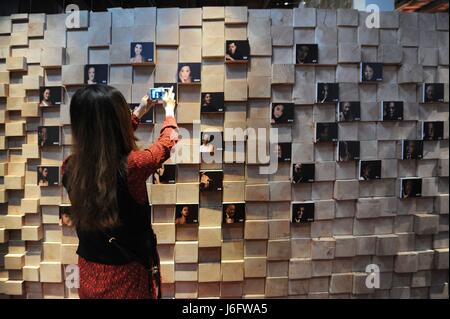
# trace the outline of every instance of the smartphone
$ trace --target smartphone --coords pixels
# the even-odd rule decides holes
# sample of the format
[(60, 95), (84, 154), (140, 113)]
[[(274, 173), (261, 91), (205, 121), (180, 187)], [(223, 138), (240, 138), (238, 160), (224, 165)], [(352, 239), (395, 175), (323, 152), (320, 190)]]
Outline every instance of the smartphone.
[(153, 101), (157, 101), (162, 100), (163, 96), (164, 96), (165, 92), (170, 90), (170, 88), (167, 88), (161, 87), (159, 88), (151, 88), (148, 95), (151, 99)]

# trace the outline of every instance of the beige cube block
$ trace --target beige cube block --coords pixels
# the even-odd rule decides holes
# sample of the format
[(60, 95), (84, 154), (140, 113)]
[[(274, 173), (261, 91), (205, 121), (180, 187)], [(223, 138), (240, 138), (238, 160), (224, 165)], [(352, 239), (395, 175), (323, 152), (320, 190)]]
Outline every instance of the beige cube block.
[(34, 214), (40, 212), (40, 199), (38, 198), (22, 198), (21, 201), (21, 212), (24, 214), (30, 214), (28, 213)]
[(194, 120), (195, 121), (200, 121), (200, 110), (201, 108), (200, 103), (193, 103), (179, 102), (179, 103), (176, 110), (177, 118), (177, 122), (181, 124), (192, 124)]
[(248, 97), (251, 98), (270, 98), (271, 96), (271, 77), (263, 76), (259, 76), (257, 77), (253, 76), (249, 76), (248, 79)]
[(151, 204), (156, 205), (172, 204), (176, 202), (177, 189), (175, 184), (152, 184), (151, 187)]
[(290, 240), (281, 239), (279, 240), (269, 240), (268, 243), (267, 252), (267, 256), (268, 260), (288, 260), (290, 257), (291, 249), (291, 245)]
[(224, 37), (209, 37), (205, 38), (204, 36), (202, 44), (202, 57), (205, 58), (224, 58), (225, 54), (225, 41)]
[(226, 6), (225, 9), (225, 24), (246, 24), (248, 21), (248, 8), (245, 6)]
[(22, 240), (34, 241), (38, 241), (42, 239), (43, 237), (43, 230), (41, 225), (37, 226), (23, 226), (22, 229)]
[(25, 134), (25, 122), (20, 121), (18, 122), (6, 123), (5, 126), (5, 136), (24, 136)]
[(39, 90), (40, 87), (44, 85), (43, 77), (39, 75), (24, 75), (22, 79), (23, 79), (23, 89), (26, 90)]
[(2, 283), (2, 281), (0, 281), (0, 288), (3, 287), (2, 292), (6, 295), (13, 295), (22, 296), (24, 291), (24, 281), (22, 280), (7, 280)]
[(254, 185), (246, 185), (245, 194), (245, 200), (248, 201), (269, 201), (270, 192), (269, 189), (269, 185), (265, 184), (258, 184)]
[(160, 265), (160, 269), (162, 278), (164, 278), (164, 283), (174, 283), (175, 281), (175, 266), (173, 262), (174, 261), (162, 261)]
[(40, 268), (39, 266), (29, 266), (27, 265), (23, 267), (22, 271), (23, 275), (23, 279), (26, 281), (33, 282), (39, 282)]
[(220, 227), (222, 223), (222, 207), (214, 208), (201, 207), (199, 210), (199, 219), (200, 227)]
[(294, 84), (295, 80), (295, 65), (291, 64), (273, 64), (272, 67), (272, 76), (271, 80), (272, 84)]
[(201, 27), (202, 25), (202, 8), (180, 8), (179, 15), (179, 26), (182, 27)]
[(202, 92), (220, 92), (224, 91), (224, 74), (217, 74), (213, 73), (213, 74), (202, 71)]
[(221, 264), (222, 276), (222, 281), (226, 282), (233, 281), (243, 281), (244, 277), (244, 264), (243, 260), (239, 260), (227, 261), (222, 260)]
[(292, 185), (291, 182), (283, 182), (279, 181), (281, 182), (269, 182), (270, 194), (270, 201), (290, 201), (291, 199), (291, 189)]
[(156, 223), (158, 224), (153, 224), (152, 227), (157, 237), (158, 243), (159, 244), (171, 244), (175, 243), (176, 228), (174, 223)]
[(181, 242), (179, 241), (175, 243), (175, 262), (178, 263), (197, 263), (198, 261), (198, 242), (196, 241), (191, 241)]
[(7, 97), (6, 109), (10, 111), (19, 111), (22, 109), (24, 102), (24, 98), (22, 97)]
[(61, 247), (61, 263), (66, 265), (71, 264), (77, 264), (78, 262), (78, 256), (76, 252), (78, 248), (78, 244), (62, 244)]
[(225, 8), (220, 6), (206, 6), (208, 7), (203, 7), (203, 20), (220, 20), (225, 18)]
[(4, 243), (8, 241), (8, 233), (7, 233), (5, 228), (0, 228), (0, 243)]
[(6, 70), (11, 71), (27, 71), (28, 69), (26, 58), (24, 56), (20, 56), (18, 57), (7, 57), (6, 60)]
[(41, 262), (40, 265), (40, 278), (41, 282), (50, 283), (60, 283), (62, 280), (62, 267), (60, 262)]
[(24, 117), (39, 117), (39, 106), (37, 102), (25, 102), (24, 104), (23, 102), (23, 106), (21, 109), (21, 116)]
[(30, 159), (35, 159), (39, 158), (40, 154), (39, 150), (39, 146), (36, 144), (23, 144), (22, 147), (22, 154), (25, 158)]
[(219, 263), (200, 263), (198, 266), (198, 281), (201, 282), (219, 282), (221, 279), (221, 264)]
[(8, 97), (9, 93), (9, 85), (5, 83), (1, 83), (0, 86), (0, 97)]
[(199, 227), (198, 232), (198, 243), (199, 247), (221, 247), (222, 243), (222, 236), (221, 227)]
[(114, 44), (110, 46), (109, 55), (110, 65), (119, 64), (119, 65), (123, 64), (125, 65), (130, 63), (130, 49), (128, 46), (121, 44)]
[(23, 215), (7, 215), (5, 216), (4, 217), (4, 225), (6, 229), (11, 229), (18, 230), (22, 228), (23, 224)]
[(266, 277), (267, 271), (267, 262), (266, 257), (245, 257), (244, 262), (245, 277), (248, 278)]
[(162, 25), (158, 24), (156, 27), (156, 45), (163, 46), (178, 46), (179, 44), (179, 28), (177, 24), (167, 24)]
[(5, 188), (4, 187), (0, 187), (0, 203), (7, 203), (8, 199), (7, 193)]
[(63, 65), (62, 68), (62, 84), (65, 85), (82, 85), (84, 82), (84, 66), (82, 65), (78, 65), (72, 64), (74, 65)]
[(225, 98), (225, 101), (229, 102), (246, 101), (248, 97), (248, 90), (247, 81), (245, 80), (226, 80), (225, 83), (225, 90), (224, 94)]
[(41, 56), (41, 64), (40, 62), (41, 67), (46, 68), (61, 68), (61, 66), (65, 64), (65, 60), (66, 54), (65, 48), (61, 47), (46, 47), (42, 49)]
[(10, 190), (20, 190), (24, 188), (24, 176), (11, 175), (7, 175), (4, 177), (4, 181), (5, 189)]
[(245, 187), (246, 183), (244, 182), (230, 182), (224, 181), (223, 184), (223, 202), (240, 202), (245, 200)]
[(175, 267), (175, 281), (178, 282), (194, 282), (198, 280), (198, 264), (194, 263), (190, 264), (185, 263), (187, 264), (176, 264)]
[(222, 248), (221, 252), (222, 256), (222, 260), (242, 260), (244, 256), (244, 242), (242, 241), (235, 240), (235, 241), (222, 242)]
[(9, 253), (4, 256), (4, 268), (8, 270), (21, 270), (24, 265), (25, 261), (25, 255), (23, 254), (19, 254)]
[(16, 46), (27, 46), (28, 44), (28, 35), (27, 31), (22, 31), (18, 32), (13, 32), (10, 37), (10, 45), (11, 47)]
[(185, 183), (181, 184), (177, 184), (176, 187), (176, 202), (178, 203), (189, 204), (198, 204), (199, 202), (199, 187), (198, 183)]
[(33, 37), (42, 37), (44, 36), (45, 24), (44, 22), (29, 22), (28, 25), (28, 37), (32, 38)]

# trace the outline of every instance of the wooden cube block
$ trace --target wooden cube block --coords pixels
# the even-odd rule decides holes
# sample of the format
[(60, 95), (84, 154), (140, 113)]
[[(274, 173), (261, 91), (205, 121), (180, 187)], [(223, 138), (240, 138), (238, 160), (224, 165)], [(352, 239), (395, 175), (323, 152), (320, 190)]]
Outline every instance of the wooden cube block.
[(62, 68), (62, 84), (65, 85), (82, 85), (84, 82), (84, 65), (63, 65)]
[(245, 278), (249, 278), (266, 277), (267, 273), (267, 258), (265, 257), (245, 257), (244, 262)]
[(34, 214), (40, 212), (40, 199), (38, 198), (22, 198), (21, 201), (21, 212), (24, 214)]
[(151, 204), (153, 205), (157, 205), (172, 204), (176, 202), (176, 185), (174, 184), (153, 184), (151, 187)]
[(248, 21), (248, 8), (245, 6), (227, 6), (226, 5), (224, 15), (225, 13), (225, 24), (246, 24)]
[(248, 92), (247, 81), (245, 80), (226, 80), (225, 83), (225, 101), (227, 102), (242, 101), (246, 101), (248, 97)]
[(156, 27), (156, 43), (154, 44), (161, 46), (178, 46), (179, 44), (179, 28), (177, 24), (172, 24), (162, 25), (158, 24)]
[(11, 47), (18, 46), (28, 46), (28, 36), (27, 31), (21, 31), (19, 32), (13, 32), (10, 37), (10, 45)]
[(24, 158), (31, 159), (35, 159), (39, 158), (40, 154), (39, 150), (39, 146), (35, 144), (22, 144), (22, 156), (23, 154)]
[(244, 237), (246, 239), (267, 239), (269, 234), (269, 224), (267, 220), (246, 220), (245, 222)]
[(248, 97), (251, 98), (270, 98), (271, 96), (271, 77), (261, 77), (263, 76), (257, 77), (249, 76), (248, 79)]
[(213, 208), (201, 207), (199, 210), (199, 221), (200, 227), (220, 227), (222, 223), (222, 209), (221, 207), (217, 208)]
[(177, 122), (181, 124), (185, 123), (187, 124), (191, 124), (196, 120), (200, 121), (200, 111), (201, 107), (200, 103), (193, 103), (179, 102), (179, 103), (176, 110), (177, 118)]
[(280, 239), (282, 240), (270, 240), (268, 241), (267, 252), (267, 256), (268, 260), (287, 260), (290, 258), (291, 248), (290, 244), (290, 240)]
[(199, 227), (198, 232), (198, 243), (199, 247), (221, 247), (222, 243), (222, 236), (221, 227)]
[(0, 289), (3, 285), (2, 293), (6, 295), (13, 295), (22, 296), (24, 291), (24, 281), (22, 280), (7, 280), (2, 283), (0, 280), (1, 287), (0, 285)]
[(6, 203), (8, 202), (8, 198), (6, 190), (4, 187), (0, 187), (0, 203)]
[(228, 182), (224, 181), (223, 184), (223, 201), (226, 202), (237, 202), (244, 201), (245, 199), (245, 182)]
[(26, 90), (39, 90), (40, 87), (43, 86), (44, 82), (43, 81), (43, 77), (38, 75), (24, 75), (23, 78), (23, 89)]
[(44, 35), (45, 23), (43, 22), (31, 22), (29, 23), (28, 24), (28, 37), (32, 38), (33, 37), (43, 37)]
[(6, 254), (4, 257), (4, 268), (8, 270), (21, 270), (24, 265), (25, 259), (25, 255), (23, 254), (13, 254), (9, 253), (11, 254)]
[(179, 26), (182, 27), (201, 27), (202, 25), (202, 8), (180, 8), (179, 15)]
[(291, 186), (292, 186), (291, 182), (269, 182), (270, 196), (270, 201), (290, 201), (291, 199)]
[(26, 102), (22, 104), (21, 112), (21, 116), (24, 117), (38, 117), (39, 115), (39, 106), (37, 102)]
[(242, 260), (244, 256), (244, 245), (243, 241), (242, 241), (235, 240), (235, 241), (222, 242), (222, 260)]
[(2, 84), (0, 84), (0, 97), (7, 97), (9, 94), (9, 88), (8, 84), (4, 83)]
[(23, 274), (23, 278), (25, 281), (34, 282), (39, 282), (40, 268), (39, 266), (31, 266), (25, 265), (22, 270)]
[(175, 266), (173, 262), (174, 261), (162, 261), (160, 265), (161, 276), (164, 278), (164, 283), (174, 283), (175, 281)]
[(6, 108), (6, 110), (11, 111), (19, 111), (22, 109), (24, 102), (24, 97), (7, 97)]
[(28, 69), (27, 62), (25, 57), (21, 56), (22, 57), (7, 57), (6, 60), (6, 70), (11, 71), (27, 71)]
[(179, 241), (175, 243), (175, 262), (178, 263), (197, 263), (198, 261), (198, 242), (196, 241), (191, 241), (181, 242)]
[(62, 270), (61, 263), (59, 262), (41, 262), (40, 265), (40, 280), (41, 282), (50, 283), (60, 283), (62, 280)]
[(209, 6), (207, 7), (203, 7), (203, 20), (217, 20), (224, 19), (225, 17), (225, 8), (223, 7), (217, 6)]
[(0, 228), (0, 243), (4, 243), (8, 241), (8, 233), (7, 233), (5, 228)]
[(4, 181), (5, 189), (10, 190), (19, 190), (24, 188), (24, 176), (11, 175), (7, 175), (4, 177)]
[(246, 185), (245, 196), (245, 200), (248, 201), (269, 201), (269, 195), (270, 197), (269, 185), (265, 184), (258, 184), (254, 185)]
[(295, 65), (291, 64), (273, 64), (272, 67), (272, 76), (271, 80), (272, 84), (294, 84), (295, 80)]
[(273, 43), (272, 43), (274, 47), (277, 46), (292, 46), (294, 42), (294, 29), (290, 26), (276, 25), (272, 25), (271, 30), (271, 34)]
[(244, 264), (243, 260), (238, 260), (226, 261), (222, 260), (221, 264), (222, 276), (222, 281), (226, 282), (233, 281), (243, 281), (244, 277)]
[(225, 55), (225, 44), (224, 46), (225, 41), (224, 37), (205, 37), (203, 38), (202, 47), (202, 57), (207, 58), (223, 58)]
[(66, 265), (71, 264), (77, 264), (78, 262), (78, 256), (76, 252), (78, 248), (78, 244), (62, 244), (61, 247), (61, 263)]
[(5, 136), (24, 136), (25, 134), (25, 122), (20, 121), (20, 122), (5, 123)]
[(37, 241), (41, 240), (43, 237), (43, 230), (41, 225), (37, 226), (23, 226), (22, 229), (22, 240)]
[(175, 225), (174, 223), (169, 223), (165, 224), (160, 223), (156, 224), (153, 224), (152, 227), (157, 237), (158, 243), (159, 244), (171, 244), (175, 243), (175, 236), (176, 232)]
[(221, 279), (221, 264), (219, 263), (200, 263), (198, 266), (198, 281), (201, 282), (219, 282)]
[(251, 56), (272, 56), (272, 39), (271, 37), (259, 38), (253, 38), (249, 37), (249, 41), (250, 47)]

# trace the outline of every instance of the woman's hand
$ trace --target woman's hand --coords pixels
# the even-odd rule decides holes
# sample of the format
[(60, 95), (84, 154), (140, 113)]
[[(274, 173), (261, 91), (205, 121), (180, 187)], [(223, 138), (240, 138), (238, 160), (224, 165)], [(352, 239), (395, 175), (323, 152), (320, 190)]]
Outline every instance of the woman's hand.
[(172, 86), (169, 91), (166, 91), (162, 99), (163, 103), (163, 106), (165, 110), (166, 116), (167, 117), (171, 116), (174, 117), (174, 112), (176, 104), (175, 98), (175, 94), (173, 91), (173, 86)]
[(139, 119), (143, 117), (155, 104), (146, 94), (141, 100), (141, 101), (140, 105), (136, 108), (135, 108), (133, 112)]

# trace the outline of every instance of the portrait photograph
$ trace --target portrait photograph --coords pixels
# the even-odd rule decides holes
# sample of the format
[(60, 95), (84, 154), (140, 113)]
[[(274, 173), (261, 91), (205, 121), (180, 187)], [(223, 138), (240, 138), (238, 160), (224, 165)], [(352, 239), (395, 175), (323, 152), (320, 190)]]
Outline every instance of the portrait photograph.
[(444, 83), (423, 83), (422, 86), (422, 103), (440, 103), (444, 102)]
[(52, 86), (50, 87), (40, 87), (40, 93), (39, 106), (42, 107), (48, 107), (57, 106), (61, 104), (62, 100), (62, 87), (58, 86)]
[(316, 132), (315, 136), (316, 142), (334, 142), (338, 140), (338, 127), (337, 123), (333, 122), (328, 122), (324, 123), (316, 123)]
[(38, 143), (40, 147), (49, 146), (59, 146), (60, 144), (60, 127), (58, 126), (39, 126), (38, 129)]
[(358, 141), (339, 141), (338, 144), (338, 161), (349, 161), (358, 160), (360, 157), (360, 142)]
[(74, 225), (73, 224), (71, 217), (70, 208), (71, 210), (71, 205), (69, 204), (61, 204), (59, 207), (59, 225), (62, 226), (66, 226), (70, 227)]
[(177, 204), (176, 207), (175, 220), (175, 224), (178, 225), (198, 224), (198, 219), (199, 205), (195, 204)]
[(204, 113), (220, 113), (224, 112), (224, 92), (209, 92), (205, 93), (201, 93), (201, 112)]
[(359, 161), (359, 179), (362, 180), (369, 180), (380, 179), (381, 177), (381, 160), (369, 160), (365, 161)]
[(337, 112), (339, 121), (341, 122), (345, 122), (358, 121), (361, 119), (361, 109), (360, 102), (339, 102), (338, 105), (338, 110)]
[(187, 84), (200, 83), (201, 81), (201, 63), (179, 63), (178, 68), (178, 72), (177, 76), (179, 85), (180, 84)]
[[(175, 102), (178, 98), (178, 84), (175, 82), (171, 83), (157, 83), (153, 84), (153, 87), (156, 88), (160, 88), (167, 89), (173, 87), (172, 91), (175, 95)], [(159, 101), (162, 105), (162, 99), (163, 97), (161, 96)]]
[(318, 62), (318, 45), (316, 44), (296, 44), (296, 64), (317, 64)]
[(438, 140), (442, 140), (444, 137), (444, 122), (442, 121), (432, 121), (430, 122), (422, 122), (422, 132), (423, 140), (429, 140), (427, 141)]
[(292, 177), (292, 183), (294, 184), (305, 183), (309, 183), (314, 182), (315, 178), (315, 164), (313, 163), (296, 163), (298, 164), (293, 164)]
[(402, 160), (418, 159), (422, 159), (423, 157), (423, 141), (421, 140), (403, 140), (402, 143)]
[[(140, 118), (140, 123), (147, 124), (153, 124), (154, 122), (154, 108), (152, 108)], [(133, 112), (139, 105), (139, 103), (130, 103), (129, 106), (131, 111)]]
[(272, 103), (271, 112), (271, 124), (290, 124), (294, 123), (294, 103)]
[(159, 167), (153, 175), (153, 184), (172, 184), (176, 183), (176, 172), (177, 168), (175, 164), (163, 164), (160, 168)]
[(317, 83), (316, 91), (317, 103), (334, 103), (339, 101), (339, 84), (337, 83)]
[(312, 222), (314, 221), (315, 213), (315, 207), (314, 202), (303, 202), (299, 203), (292, 203), (292, 223), (295, 224), (307, 223)]
[(154, 61), (154, 42), (132, 42), (130, 46), (130, 62), (133, 64), (138, 64), (153, 63)]
[(199, 175), (200, 181), (200, 191), (203, 192), (207, 192), (222, 191), (223, 187), (223, 171), (219, 170), (202, 170)]
[(383, 80), (383, 64), (381, 63), (361, 63), (360, 68), (360, 81), (363, 82), (382, 82)]
[(106, 64), (95, 64), (91, 65), (85, 65), (84, 74), (85, 84), (89, 85), (96, 84), (107, 84), (108, 82), (108, 65)]
[(223, 224), (227, 224), (242, 223), (245, 221), (245, 203), (223, 203), (222, 210), (223, 208)]
[(290, 162), (291, 160), (292, 144), (290, 143), (279, 143), (270, 147), (274, 147), (274, 150), (276, 153), (277, 158), (279, 163), (286, 162)]
[(201, 134), (201, 138), (200, 153), (206, 153), (212, 156), (217, 152), (219, 152), (223, 151), (223, 143), (222, 132), (202, 132)]
[(59, 167), (51, 166), (38, 166), (37, 169), (37, 175), (38, 185), (41, 186), (45, 187), (50, 186), (55, 186), (59, 185), (59, 172), (60, 168)]
[(228, 40), (227, 42), (226, 40), (226, 45), (225, 52), (226, 50), (225, 58), (226, 62), (230, 63), (231, 62), (245, 62), (250, 60), (250, 48), (248, 40)]
[(403, 119), (403, 102), (401, 101), (383, 101), (381, 104), (382, 110), (381, 108), (382, 116), (381, 120), (384, 121), (402, 121)]
[(403, 198), (408, 198), (421, 197), (422, 195), (422, 179), (420, 178), (401, 178), (400, 181), (400, 197)]

